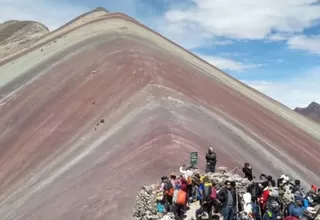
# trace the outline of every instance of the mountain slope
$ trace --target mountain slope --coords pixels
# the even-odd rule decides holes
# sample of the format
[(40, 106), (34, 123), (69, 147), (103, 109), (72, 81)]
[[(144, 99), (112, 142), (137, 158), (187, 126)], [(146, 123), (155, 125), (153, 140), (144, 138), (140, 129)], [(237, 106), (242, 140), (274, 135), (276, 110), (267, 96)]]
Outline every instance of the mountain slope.
[(7, 21), (0, 25), (0, 60), (7, 56), (20, 50), (24, 48), (30, 47), (36, 40), (45, 35), (49, 32), (48, 28), (41, 24), (37, 22), (31, 21)]
[(65, 32), (57, 32), (47, 38), (56, 43), (43, 41), (24, 53), (3, 61), (0, 70), (0, 147), (0, 215), (3, 220), (42, 219), (127, 219), (131, 216), (136, 193), (142, 184), (154, 183), (159, 176), (167, 174), (182, 163), (187, 163), (190, 151), (199, 151), (200, 168), (204, 168), (204, 155), (209, 145), (214, 147), (218, 156), (218, 164), (230, 167), (242, 165), (246, 161), (250, 161), (256, 171), (273, 174), (286, 173), (300, 179), (303, 184), (320, 181), (317, 171), (320, 167), (319, 154), (319, 126), (280, 104), (230, 77), (219, 70), (125, 15), (111, 12), (99, 19)]
[(317, 102), (312, 102), (305, 108), (300, 108), (298, 107), (293, 110), (315, 121), (319, 123), (320, 123), (320, 104), (316, 103)]

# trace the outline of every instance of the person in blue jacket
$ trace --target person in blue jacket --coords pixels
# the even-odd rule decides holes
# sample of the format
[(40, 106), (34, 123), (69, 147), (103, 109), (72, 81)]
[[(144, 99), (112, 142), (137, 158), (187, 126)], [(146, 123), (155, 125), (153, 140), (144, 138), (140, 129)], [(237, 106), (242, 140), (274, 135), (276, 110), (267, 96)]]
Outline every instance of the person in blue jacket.
[(295, 203), (291, 203), (288, 208), (289, 216), (293, 216), (299, 218), (302, 216), (303, 210), (303, 198), (300, 196), (296, 195), (295, 198)]

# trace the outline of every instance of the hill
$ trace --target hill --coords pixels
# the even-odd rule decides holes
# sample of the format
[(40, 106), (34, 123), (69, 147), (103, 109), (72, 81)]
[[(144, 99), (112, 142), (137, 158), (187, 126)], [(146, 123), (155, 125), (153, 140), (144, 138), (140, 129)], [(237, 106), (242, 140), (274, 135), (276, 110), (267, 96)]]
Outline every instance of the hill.
[(141, 185), (156, 182), (161, 175), (169, 173), (176, 167), (189, 160), (189, 153), (196, 150), (199, 154), (199, 167), (204, 168), (203, 158), (208, 146), (213, 146), (217, 154), (219, 164), (229, 167), (239, 166), (249, 160), (256, 171), (262, 173), (279, 174), (285, 172), (296, 178), (300, 178), (303, 184), (320, 181), (320, 176), (315, 172), (320, 169), (319, 152), (320, 129), (318, 125), (268, 97), (247, 86), (133, 19), (121, 13), (108, 13), (96, 19), (68, 28), (63, 28), (47, 35), (31, 47), (2, 60), (0, 68), (0, 214), (2, 220), (44, 219), (48, 220), (67, 219), (131, 219), (136, 193)]
[(317, 102), (313, 102), (309, 104), (310, 105), (304, 108), (300, 108), (298, 107), (293, 110), (315, 121), (319, 123), (320, 123), (320, 104), (316, 103)]
[(0, 60), (7, 56), (20, 50), (24, 48), (28, 48), (38, 40), (41, 37), (47, 34), (49, 31), (47, 27), (40, 23), (32, 21), (17, 21), (11, 20), (0, 24)]

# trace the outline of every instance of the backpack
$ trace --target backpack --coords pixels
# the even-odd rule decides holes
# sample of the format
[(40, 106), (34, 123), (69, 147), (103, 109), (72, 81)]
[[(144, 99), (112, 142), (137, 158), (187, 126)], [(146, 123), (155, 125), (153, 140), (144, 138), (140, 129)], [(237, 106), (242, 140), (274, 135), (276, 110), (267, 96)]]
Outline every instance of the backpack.
[(188, 176), (186, 182), (187, 180), (187, 185), (192, 185), (192, 180), (191, 176)]
[(260, 213), (260, 209), (259, 205), (253, 202), (251, 203), (252, 207), (252, 213), (254, 217), (258, 217)]
[(211, 195), (210, 196), (212, 200), (215, 200), (217, 197), (217, 190), (213, 187), (211, 187)]
[(186, 200), (187, 196), (186, 192), (180, 189), (177, 194), (176, 201), (174, 202), (178, 205), (184, 205), (186, 204)]
[(270, 210), (267, 210), (266, 213), (269, 217), (270, 218), (272, 218), (273, 214)]
[(160, 213), (164, 213), (164, 205), (162, 203), (158, 202), (157, 205), (157, 211)]
[(167, 181), (164, 186), (164, 190), (166, 195), (171, 196), (173, 196), (174, 190), (172, 183), (169, 181)]
[(208, 201), (211, 200), (211, 196), (212, 192), (211, 193), (212, 189), (212, 186), (208, 186), (204, 185), (203, 190), (203, 199), (204, 201)]

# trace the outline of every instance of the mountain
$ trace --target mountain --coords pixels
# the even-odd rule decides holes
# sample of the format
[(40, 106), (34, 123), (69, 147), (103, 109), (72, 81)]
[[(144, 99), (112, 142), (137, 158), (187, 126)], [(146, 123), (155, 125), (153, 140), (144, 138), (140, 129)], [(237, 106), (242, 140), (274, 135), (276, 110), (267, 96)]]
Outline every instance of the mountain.
[[(55, 42), (57, 37), (58, 36), (68, 32), (75, 28), (84, 24), (89, 24), (89, 23), (102, 18), (109, 13), (106, 9), (99, 7), (93, 10), (79, 16), (73, 19), (59, 28), (49, 33), (49, 29), (43, 25), (37, 22), (32, 22), (26, 21), (22, 22), (16, 21), (8, 21), (1, 25), (0, 23), (0, 65), (3, 63), (13, 59), (23, 53), (30, 51), (32, 46), (37, 47), (38, 45), (42, 45), (46, 43), (50, 44)], [(7, 39), (3, 42), (1, 39)], [(9, 26), (6, 24), (10, 24)]]
[(36, 40), (50, 32), (47, 27), (40, 23), (32, 21), (21, 21), (11, 20), (0, 24), (0, 60), (10, 54), (18, 51), (24, 48), (29, 47), (37, 41)]
[(305, 108), (300, 108), (298, 107), (293, 110), (315, 121), (319, 123), (320, 123), (320, 104), (316, 103), (317, 102), (312, 102)]
[(317, 171), (320, 167), (319, 155), (320, 137), (319, 126), (288, 108), (242, 83), (123, 13), (105, 13), (100, 16), (82, 22), (76, 21), (43, 37), (31, 47), (6, 57), (0, 64), (0, 215), (2, 220), (44, 219), (48, 220), (69, 219), (131, 219), (136, 193), (142, 184), (150, 184), (158, 181), (160, 176), (168, 174), (183, 163), (188, 163), (190, 152), (197, 151), (199, 156), (199, 168), (204, 170), (204, 157), (208, 146), (213, 146), (217, 154), (218, 162), (217, 166), (238, 167), (248, 160), (257, 173), (278, 174), (285, 172), (295, 178), (299, 178), (304, 185), (320, 181)]

